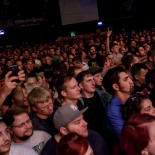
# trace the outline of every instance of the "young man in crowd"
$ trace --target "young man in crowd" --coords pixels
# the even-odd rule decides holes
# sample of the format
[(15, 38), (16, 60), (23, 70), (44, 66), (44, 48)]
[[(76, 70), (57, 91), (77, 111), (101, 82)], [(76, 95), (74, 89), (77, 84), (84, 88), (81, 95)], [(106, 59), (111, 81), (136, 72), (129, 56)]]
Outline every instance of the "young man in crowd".
[(102, 67), (103, 71), (101, 73), (102, 78), (104, 78), (105, 75), (108, 71), (109, 70), (111, 65), (110, 66), (110, 61), (109, 60), (106, 56), (102, 56), (98, 58), (98, 62), (97, 62), (99, 67)]
[(152, 100), (153, 107), (155, 107), (155, 69), (153, 70), (149, 70), (146, 74), (145, 78), (147, 87), (149, 92), (150, 92), (149, 95), (151, 102)]
[(134, 65), (135, 61), (133, 56), (131, 55), (126, 55), (123, 60), (122, 63), (125, 67), (125, 69), (126, 75), (127, 73), (131, 80), (132, 78), (131, 71), (131, 67)]
[(37, 155), (37, 153), (30, 149), (27, 149), (21, 146), (11, 145), (11, 136), (9, 130), (9, 126), (14, 122), (14, 118), (12, 117), (4, 118), (0, 117), (0, 154), (3, 155), (15, 155), (13, 154), (20, 155)]
[(31, 55), (34, 61), (35, 61), (35, 65), (39, 68), (42, 66), (41, 62), (38, 58), (37, 60), (37, 54), (34, 52), (32, 52)]
[[(85, 107), (89, 107), (87, 111), (87, 113), (90, 119), (91, 129), (103, 135), (103, 120), (105, 112), (105, 106), (101, 98), (101, 94), (99, 94), (96, 90), (94, 79), (93, 75), (91, 74), (89, 70), (85, 71), (82, 71), (82, 72), (78, 74), (76, 78), (80, 88), (81, 88), (81, 93), (82, 97), (79, 99)], [(101, 84), (102, 76), (101, 79), (97, 82)], [(96, 121), (97, 120), (99, 121)]]
[(113, 139), (118, 142), (120, 138), (121, 130), (124, 123), (122, 111), (123, 111), (123, 106), (133, 90), (134, 86), (133, 82), (121, 67), (115, 67), (117, 68), (110, 69), (107, 73), (104, 78), (103, 85), (106, 91), (111, 94), (113, 95), (111, 100), (108, 104), (107, 106), (106, 113), (105, 125), (108, 130), (112, 136)]
[(53, 107), (53, 103), (50, 92), (45, 89), (41, 87), (35, 87), (28, 95), (28, 100), (31, 105), (32, 108), (34, 112), (31, 112), (29, 116), (30, 116), (33, 126), (34, 130), (39, 130), (44, 131), (50, 134), (50, 135), (54, 135), (56, 132), (53, 123), (53, 115), (56, 109), (57, 109), (54, 105)]
[(146, 83), (145, 80), (145, 76), (148, 71), (148, 69), (146, 65), (142, 63), (137, 63), (133, 65), (131, 69), (131, 72), (134, 84), (134, 91), (131, 93), (133, 94), (137, 92), (143, 92), (145, 95), (145, 93), (147, 94), (146, 86), (145, 83)]
[(89, 67), (94, 66), (92, 67), (97, 67), (97, 56), (96, 52), (97, 54), (96, 47), (93, 45), (91, 45), (89, 49), (90, 55), (91, 56), (86, 57), (89, 59), (88, 64)]
[(83, 70), (82, 71), (88, 70), (86, 69), (89, 69), (89, 66), (84, 62), (82, 62), (82, 58), (81, 58), (77, 56), (73, 58), (72, 62), (75, 67), (79, 67)]
[(69, 67), (68, 71), (68, 75), (73, 76), (75, 79), (77, 75), (81, 72), (82, 72), (82, 71), (81, 67), (77, 67), (73, 66), (74, 67)]
[(6, 113), (5, 114), (5, 118), (9, 117), (13, 117), (14, 119), (14, 121), (9, 128), (10, 132), (12, 136), (12, 141), (11, 145), (13, 146), (17, 146), (22, 147), (33, 150), (33, 151), (38, 153), (39, 155), (43, 147), (46, 143), (51, 137), (49, 134), (43, 131), (33, 131), (33, 126), (31, 121), (30, 118), (27, 113), (23, 108), (15, 107), (13, 108), (8, 109)]
[(151, 49), (153, 50), (149, 50), (147, 54), (147, 62), (146, 60), (145, 64), (148, 68), (150, 70), (155, 69), (155, 49)]
[(49, 140), (44, 147), (40, 155), (56, 155), (56, 146), (57, 144), (64, 135), (66, 135), (71, 132), (74, 132), (86, 138), (92, 148), (95, 155), (108, 155), (109, 153), (106, 143), (100, 135), (94, 131), (90, 130), (87, 129), (87, 121), (86, 123), (83, 117), (83, 113), (87, 110), (87, 106), (84, 110), (79, 111), (77, 107), (72, 104), (66, 104), (62, 106), (58, 108), (59, 109), (55, 112), (53, 121), (56, 129), (57, 127), (58, 133)]

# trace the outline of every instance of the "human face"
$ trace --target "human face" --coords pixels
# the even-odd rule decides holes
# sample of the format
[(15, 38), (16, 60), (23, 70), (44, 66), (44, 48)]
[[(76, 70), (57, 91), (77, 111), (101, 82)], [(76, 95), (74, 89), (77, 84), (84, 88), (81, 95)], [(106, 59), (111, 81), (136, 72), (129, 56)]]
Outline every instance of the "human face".
[(76, 100), (81, 97), (80, 90), (80, 89), (77, 82), (75, 78), (72, 78), (71, 80), (65, 83), (66, 86), (67, 84), (65, 96), (63, 96), (67, 99), (72, 100)]
[(148, 71), (148, 69), (141, 69), (140, 74), (137, 79), (137, 82), (138, 80), (139, 84), (143, 85), (141, 84), (145, 84), (145, 76)]
[(103, 79), (101, 75), (101, 73), (97, 73), (94, 75), (94, 79), (95, 85), (100, 86), (102, 86), (102, 83)]
[(31, 61), (27, 61), (26, 65), (26, 69), (31, 70), (32, 70), (32, 62)]
[(94, 77), (91, 75), (85, 75), (84, 78), (83, 82), (80, 84), (80, 86), (83, 92), (84, 91), (90, 93), (94, 93), (95, 91), (95, 86)]
[(27, 51), (26, 52), (25, 50), (24, 55), (26, 59), (29, 55), (29, 52)]
[(28, 94), (27, 93), (25, 88), (22, 88), (23, 93), (24, 97), (24, 101), (23, 106), (29, 106), (30, 105), (27, 99)]
[(50, 54), (52, 57), (56, 54), (55, 53), (54, 49), (50, 49)]
[(10, 66), (12, 65), (12, 62), (11, 61), (7, 61), (7, 64), (5, 65)]
[(73, 55), (69, 55), (68, 61), (71, 63), (72, 63), (72, 59), (74, 58)]
[(37, 113), (48, 117), (53, 113), (53, 102), (51, 98), (46, 102), (37, 104), (35, 108), (37, 109)]
[(120, 51), (120, 52), (123, 56), (126, 51), (124, 47), (122, 47)]
[(18, 69), (19, 67), (21, 71), (23, 69), (23, 65), (21, 61), (17, 61), (16, 64), (18, 67)]
[(155, 109), (152, 105), (152, 103), (150, 99), (144, 99), (141, 104), (141, 109), (140, 113), (142, 114), (145, 113), (155, 116)]
[(119, 51), (118, 45), (114, 45), (116, 46), (113, 46), (111, 50), (112, 52), (117, 54)]
[(108, 55), (107, 58), (110, 62), (110, 66), (114, 66), (114, 59), (113, 55)]
[(134, 87), (134, 86), (133, 82), (125, 72), (121, 72), (120, 74), (119, 72), (119, 80), (118, 91), (122, 92), (123, 93), (129, 94), (133, 91)]
[(35, 59), (36, 59), (36, 53), (32, 53), (32, 58)]
[(2, 64), (5, 64), (5, 58), (2, 58), (1, 61)]
[(23, 142), (30, 138), (32, 136), (33, 132), (33, 128), (32, 123), (27, 113), (23, 113), (23, 114), (13, 116), (15, 120), (12, 124), (11, 126), (11, 130), (10, 131), (15, 141), (15, 142), (19, 143), (17, 142)]
[(52, 62), (50, 57), (46, 57), (45, 60), (46, 60), (46, 64), (49, 65), (52, 63)]
[(146, 56), (146, 53), (143, 47), (139, 47), (139, 56), (141, 57)]
[(136, 42), (134, 41), (131, 42), (131, 47), (136, 47)]
[(84, 136), (82, 137), (87, 137), (88, 136), (88, 132), (87, 127), (88, 123), (84, 120), (83, 115), (81, 115), (67, 125), (67, 129), (69, 133), (72, 132), (74, 132), (78, 134), (79, 135)]
[(37, 84), (41, 86), (43, 86), (45, 80), (46, 79), (39, 76), (38, 79)]
[(6, 125), (4, 122), (0, 122), (0, 154), (4, 155), (8, 153), (10, 151), (11, 139), (8, 127)]
[(90, 49), (90, 53), (91, 55), (95, 55), (96, 53), (96, 49), (93, 45)]
[(93, 152), (93, 151), (90, 145), (89, 145), (86, 153), (84, 154), (87, 155), (94, 155)]

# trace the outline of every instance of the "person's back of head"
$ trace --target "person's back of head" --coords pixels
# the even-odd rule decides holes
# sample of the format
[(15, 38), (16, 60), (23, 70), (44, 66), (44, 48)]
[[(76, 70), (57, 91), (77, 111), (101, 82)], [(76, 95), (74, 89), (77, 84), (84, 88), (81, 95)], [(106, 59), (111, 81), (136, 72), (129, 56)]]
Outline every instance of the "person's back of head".
[(61, 139), (57, 146), (57, 155), (86, 155), (86, 153), (90, 154), (94, 153), (93, 152), (91, 148), (89, 149), (90, 146), (89, 145), (88, 141), (86, 140), (87, 139), (81, 136), (76, 133), (69, 133), (69, 134), (61, 138)]
[(79, 74), (77, 73), (80, 73), (82, 71), (80, 67), (72, 66), (73, 67), (69, 67), (68, 71), (68, 75), (75, 77)]
[(126, 69), (129, 70), (132, 66), (134, 63), (134, 57), (132, 55), (129, 55), (125, 56), (125, 57), (122, 62)]
[(63, 62), (59, 62), (61, 63), (56, 64), (55, 69), (54, 69), (56, 74), (64, 75), (67, 74), (67, 67), (65, 63)]
[(72, 61), (73, 65), (77, 66), (75, 67), (80, 67), (82, 63), (82, 58), (78, 57), (80, 56), (75, 56), (77, 57), (74, 57)]
[(154, 145), (150, 139), (152, 139), (152, 136), (154, 136), (153, 131), (155, 123), (155, 117), (148, 114), (133, 114), (129, 119), (124, 125), (121, 132), (120, 144), (121, 148), (125, 154), (126, 155), (133, 155), (150, 154), (154, 154)]
[(138, 63), (134, 64), (131, 68), (131, 72), (133, 80), (137, 80), (136, 75), (139, 76), (141, 75), (141, 70), (143, 70), (141, 69), (148, 70), (147, 66), (145, 64), (141, 63)]
[(106, 91), (111, 94), (114, 94), (114, 90), (112, 85), (115, 84), (113, 83), (119, 84), (119, 77), (120, 79), (119, 74), (122, 72), (124, 72), (123, 68), (119, 67), (115, 67), (115, 68), (108, 70), (108, 71), (104, 77), (103, 81), (103, 85)]
[(155, 54), (155, 48), (152, 48), (152, 49), (148, 51), (147, 56), (147, 60), (150, 61), (152, 61), (155, 65), (155, 59), (154, 61), (155, 57), (154, 58)]
[(105, 56), (100, 56), (98, 59), (97, 63), (99, 67), (104, 67), (104, 66), (107, 61), (107, 57)]
[(146, 75), (145, 78), (146, 84), (149, 88), (154, 89), (155, 89), (154, 86), (155, 88), (155, 69), (153, 70), (149, 70)]

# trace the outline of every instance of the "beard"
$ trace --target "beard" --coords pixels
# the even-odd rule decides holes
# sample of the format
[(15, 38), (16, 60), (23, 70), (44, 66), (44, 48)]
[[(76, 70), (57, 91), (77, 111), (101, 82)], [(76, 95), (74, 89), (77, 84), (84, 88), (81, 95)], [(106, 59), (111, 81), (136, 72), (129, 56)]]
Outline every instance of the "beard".
[(4, 155), (10, 151), (11, 144), (10, 140), (6, 140), (2, 145), (7, 144), (5, 143), (10, 143), (10, 145), (8, 149), (8, 150), (3, 151), (1, 148), (3, 146), (0, 146), (0, 155)]
[[(17, 138), (22, 141), (25, 141), (29, 139), (33, 134), (33, 128), (30, 128), (26, 130), (23, 134), (23, 136), (20, 136), (16, 135), (16, 139)], [(30, 135), (26, 135), (26, 133), (28, 130), (32, 130), (32, 133)]]

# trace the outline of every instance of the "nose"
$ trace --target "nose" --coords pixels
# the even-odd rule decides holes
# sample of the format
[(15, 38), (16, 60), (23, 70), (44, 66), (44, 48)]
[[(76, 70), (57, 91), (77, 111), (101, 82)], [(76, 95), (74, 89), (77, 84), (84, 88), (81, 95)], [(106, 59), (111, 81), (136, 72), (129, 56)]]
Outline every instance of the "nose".
[(53, 104), (49, 104), (51, 105), (48, 105), (49, 109), (53, 109)]
[(87, 126), (88, 124), (83, 118), (83, 126)]
[(4, 141), (9, 140), (9, 136), (5, 133), (4, 135), (3, 133), (3, 139)]
[(93, 80), (92, 79), (92, 84), (95, 85), (95, 81)]
[(78, 90), (82, 90), (81, 89), (78, 85), (77, 88)]

